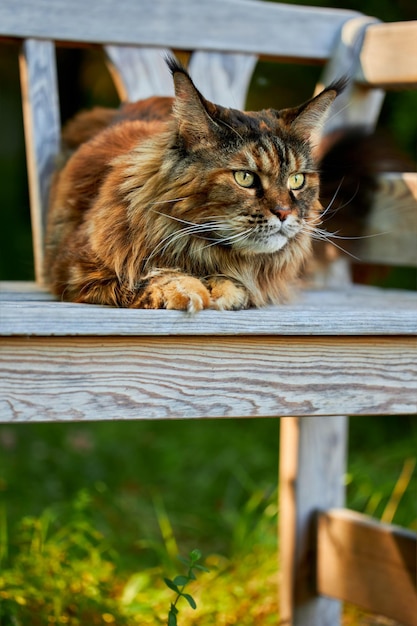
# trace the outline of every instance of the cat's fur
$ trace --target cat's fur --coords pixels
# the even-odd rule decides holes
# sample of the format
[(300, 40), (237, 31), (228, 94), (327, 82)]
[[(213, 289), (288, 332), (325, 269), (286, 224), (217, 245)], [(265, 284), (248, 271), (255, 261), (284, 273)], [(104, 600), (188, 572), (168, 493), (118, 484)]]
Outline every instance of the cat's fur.
[(175, 88), (175, 99), (155, 98), (122, 107), (118, 112), (100, 109), (80, 115), (67, 127), (64, 137), (67, 148), (75, 151), (55, 178), (51, 191), (46, 244), (46, 272), (52, 291), (65, 300), (125, 307), (183, 309), (193, 312), (204, 308), (237, 309), (281, 302), (311, 252), (311, 236), (320, 214), (318, 170), (314, 153), (328, 109), (342, 87), (341, 83), (334, 84), (300, 107), (278, 111), (243, 112), (218, 106), (204, 99), (183, 67), (170, 59)]

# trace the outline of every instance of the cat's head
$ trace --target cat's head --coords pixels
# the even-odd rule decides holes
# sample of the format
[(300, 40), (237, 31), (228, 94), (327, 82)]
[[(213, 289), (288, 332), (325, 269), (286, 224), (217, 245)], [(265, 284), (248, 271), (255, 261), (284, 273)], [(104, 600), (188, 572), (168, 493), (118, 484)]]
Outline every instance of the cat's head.
[(314, 156), (314, 148), (318, 141), (331, 104), (342, 88), (342, 83), (333, 84), (313, 99), (296, 108), (278, 111), (271, 109), (255, 112), (244, 112), (219, 106), (207, 101), (196, 88), (186, 70), (171, 58), (169, 64), (175, 84), (174, 117), (176, 140), (172, 148), (175, 155), (173, 175), (181, 183), (177, 192), (181, 200), (172, 207), (177, 217), (189, 223), (188, 235), (206, 239), (210, 244), (238, 250), (245, 254), (275, 253), (284, 248), (305, 242), (309, 238), (321, 208), (319, 201), (319, 178)]

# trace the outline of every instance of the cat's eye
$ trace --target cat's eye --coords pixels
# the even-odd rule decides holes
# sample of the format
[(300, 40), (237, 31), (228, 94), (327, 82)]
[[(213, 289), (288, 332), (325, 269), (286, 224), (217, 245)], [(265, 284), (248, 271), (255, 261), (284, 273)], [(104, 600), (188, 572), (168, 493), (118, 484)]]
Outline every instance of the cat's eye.
[(300, 189), (304, 186), (305, 182), (305, 175), (301, 173), (295, 173), (290, 176), (288, 180), (288, 185), (291, 190), (295, 191)]
[(234, 177), (236, 182), (242, 187), (247, 188), (252, 188), (255, 184), (256, 178), (255, 174), (249, 171), (242, 170), (234, 171)]

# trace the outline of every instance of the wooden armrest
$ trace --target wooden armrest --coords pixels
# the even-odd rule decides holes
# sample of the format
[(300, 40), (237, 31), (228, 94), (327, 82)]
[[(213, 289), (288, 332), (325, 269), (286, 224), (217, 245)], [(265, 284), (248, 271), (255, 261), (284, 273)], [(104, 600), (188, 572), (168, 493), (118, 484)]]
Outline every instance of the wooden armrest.
[(359, 82), (363, 82), (370, 86), (388, 88), (406, 88), (411, 89), (417, 87), (417, 21), (409, 21), (392, 23), (371, 25), (367, 28), (360, 56), (360, 66), (357, 78)]

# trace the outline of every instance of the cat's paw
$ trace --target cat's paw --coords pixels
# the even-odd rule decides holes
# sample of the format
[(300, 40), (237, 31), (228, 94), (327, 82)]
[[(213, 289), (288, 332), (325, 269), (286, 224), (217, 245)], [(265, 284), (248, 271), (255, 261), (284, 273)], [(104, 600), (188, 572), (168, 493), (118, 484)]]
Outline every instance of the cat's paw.
[(250, 306), (249, 295), (246, 289), (241, 285), (229, 279), (222, 277), (212, 277), (206, 280), (206, 283), (210, 292), (212, 303), (211, 307), (218, 310), (239, 310), (248, 308)]
[(209, 291), (199, 279), (179, 272), (158, 270), (147, 277), (138, 284), (137, 289), (137, 293), (131, 307), (138, 308), (156, 309), (161, 308), (187, 311), (188, 313), (193, 314), (211, 306), (211, 299)]
[(164, 293), (165, 301), (165, 308), (169, 309), (184, 310), (191, 314), (193, 314), (210, 307), (211, 302), (209, 292), (206, 287), (202, 284), (200, 280), (190, 276), (182, 276), (177, 279), (172, 281), (167, 285)]

